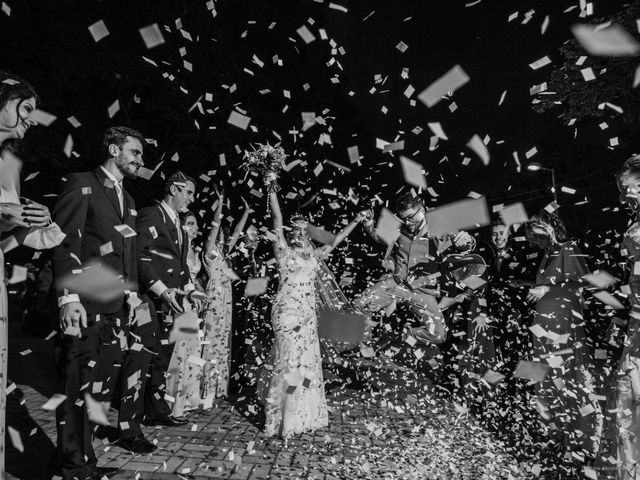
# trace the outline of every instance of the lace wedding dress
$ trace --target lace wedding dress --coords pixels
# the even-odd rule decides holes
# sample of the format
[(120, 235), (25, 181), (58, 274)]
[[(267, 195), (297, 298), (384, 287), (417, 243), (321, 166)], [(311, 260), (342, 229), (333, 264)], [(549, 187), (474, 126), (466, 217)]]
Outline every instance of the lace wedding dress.
[(328, 415), (325, 396), (322, 369), (322, 360), (317, 328), (315, 279), (318, 268), (318, 261), (312, 253), (308, 254), (286, 247), (279, 263), (280, 283), (272, 311), (272, 323), (275, 339), (268, 366), (264, 372), (269, 375), (267, 383), (268, 387), (265, 403), (265, 435), (270, 436), (279, 436), (286, 438), (305, 432), (312, 431), (328, 425)]

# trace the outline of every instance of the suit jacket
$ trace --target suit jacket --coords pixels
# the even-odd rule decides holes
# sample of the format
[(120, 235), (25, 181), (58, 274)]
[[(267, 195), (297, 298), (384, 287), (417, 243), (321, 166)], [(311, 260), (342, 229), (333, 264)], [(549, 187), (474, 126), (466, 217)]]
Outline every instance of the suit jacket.
[(138, 263), (140, 290), (152, 297), (157, 297), (157, 291), (150, 290), (153, 284), (160, 280), (168, 288), (184, 288), (190, 281), (189, 270), (186, 262), (187, 254), (187, 238), (185, 234), (182, 235), (182, 245), (179, 247), (178, 232), (176, 226), (162, 206), (159, 204), (154, 206), (141, 209), (136, 222), (136, 230), (138, 234)]
[[(123, 204), (124, 216), (120, 212), (120, 207), (115, 187), (102, 169), (98, 168), (94, 172), (75, 173), (68, 175), (53, 211), (53, 218), (66, 235), (62, 243), (53, 250), (53, 267), (54, 279), (58, 280), (79, 269), (92, 259), (114, 270), (126, 280), (137, 286), (136, 236), (125, 238), (115, 227), (121, 225), (127, 225), (135, 230), (136, 213), (134, 199), (123, 189)], [(80, 293), (80, 300), (88, 313), (100, 314), (115, 313), (124, 306), (124, 292), (115, 298), (103, 301), (83, 299)], [(58, 290), (58, 296), (63, 295), (64, 291)], [(72, 290), (67, 293), (77, 293)]]

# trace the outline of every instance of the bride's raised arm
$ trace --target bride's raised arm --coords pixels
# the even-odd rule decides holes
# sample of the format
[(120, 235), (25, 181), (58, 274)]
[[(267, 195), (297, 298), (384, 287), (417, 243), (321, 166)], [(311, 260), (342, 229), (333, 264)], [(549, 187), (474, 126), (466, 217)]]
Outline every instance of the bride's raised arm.
[(242, 217), (236, 225), (232, 234), (228, 241), (228, 252), (231, 252), (235, 246), (239, 238), (243, 231), (250, 212), (252, 211), (245, 199), (243, 198), (242, 200), (245, 206)]
[(283, 219), (277, 194), (275, 191), (270, 191), (269, 195), (270, 209), (272, 218), (275, 237), (274, 240), (274, 253), (277, 259), (278, 259), (282, 256), (287, 245), (283, 230)]

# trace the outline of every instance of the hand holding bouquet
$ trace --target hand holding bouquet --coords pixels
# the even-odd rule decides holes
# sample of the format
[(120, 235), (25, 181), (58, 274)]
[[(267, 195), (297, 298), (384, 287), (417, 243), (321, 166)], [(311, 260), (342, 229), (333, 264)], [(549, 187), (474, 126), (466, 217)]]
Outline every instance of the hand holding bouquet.
[(268, 144), (258, 144), (258, 148), (250, 152), (245, 150), (243, 167), (249, 171), (261, 174), (264, 178), (265, 183), (270, 193), (279, 191), (280, 187), (278, 183), (279, 174), (283, 170), (285, 165), (284, 161), (287, 155), (281, 147), (274, 147)]

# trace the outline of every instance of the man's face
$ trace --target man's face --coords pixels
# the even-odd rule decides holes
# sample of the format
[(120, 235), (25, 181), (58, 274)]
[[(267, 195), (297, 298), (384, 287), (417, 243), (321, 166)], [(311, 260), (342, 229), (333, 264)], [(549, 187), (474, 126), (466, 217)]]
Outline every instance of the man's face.
[(124, 177), (135, 178), (140, 167), (144, 166), (144, 162), (142, 157), (143, 153), (143, 146), (139, 139), (127, 136), (125, 141), (121, 147), (114, 145), (110, 145), (110, 152), (116, 159), (115, 164)]
[(419, 231), (426, 223), (426, 212), (424, 207), (420, 205), (417, 205), (398, 212), (398, 216), (405, 226), (410, 233), (415, 233)]
[(627, 174), (623, 174), (618, 181), (618, 186), (620, 193), (619, 199), (621, 203), (637, 213), (640, 209), (640, 178), (635, 177)]
[(506, 248), (509, 237), (509, 230), (506, 226), (502, 225), (495, 225), (492, 229), (491, 239), (496, 248), (500, 250), (504, 250)]
[(189, 205), (193, 203), (195, 194), (195, 186), (193, 182), (187, 180), (184, 184), (179, 184), (177, 183), (172, 186), (172, 191), (174, 199), (176, 209), (178, 212), (182, 212), (188, 209)]

